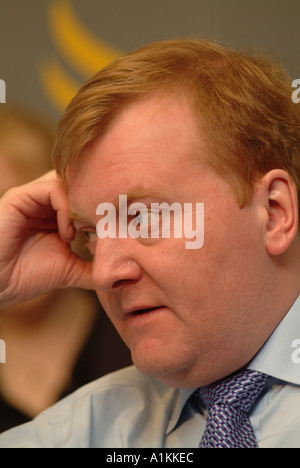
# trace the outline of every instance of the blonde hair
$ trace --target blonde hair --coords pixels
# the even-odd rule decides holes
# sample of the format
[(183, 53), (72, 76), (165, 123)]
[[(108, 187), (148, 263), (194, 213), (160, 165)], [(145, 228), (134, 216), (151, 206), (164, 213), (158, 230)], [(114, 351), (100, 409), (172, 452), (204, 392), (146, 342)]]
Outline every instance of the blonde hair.
[(184, 39), (152, 43), (118, 59), (100, 71), (85, 84), (71, 102), (57, 128), (53, 154), (54, 165), (62, 179), (67, 181), (66, 172), (69, 165), (78, 158), (83, 149), (106, 131), (120, 112), (134, 101), (158, 92), (180, 91), (185, 94), (195, 112), (195, 117), (206, 140), (208, 151), (205, 157), (213, 169), (230, 183), (241, 206), (247, 204), (251, 199), (254, 181), (260, 176), (275, 168), (286, 170), (295, 182), (299, 193), (300, 186), (300, 108), (292, 102), (291, 80), (283, 67), (265, 55), (252, 52), (234, 50), (210, 41)]

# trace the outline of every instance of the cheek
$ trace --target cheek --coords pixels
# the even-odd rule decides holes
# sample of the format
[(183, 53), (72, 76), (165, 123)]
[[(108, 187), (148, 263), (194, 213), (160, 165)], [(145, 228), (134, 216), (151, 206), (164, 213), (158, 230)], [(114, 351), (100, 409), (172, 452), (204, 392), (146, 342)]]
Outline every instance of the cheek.
[(186, 250), (183, 242), (179, 240), (174, 240), (169, 249), (160, 254), (160, 265), (158, 269), (162, 283), (170, 298), (176, 298), (180, 305), (187, 304), (192, 308), (208, 302), (220, 305), (232, 299), (236, 299), (235, 295), (242, 295), (247, 291), (254, 290), (258, 285), (257, 261), (263, 254), (263, 247), (260, 237), (259, 230), (255, 228), (253, 219), (249, 218), (248, 213), (239, 210), (236, 215), (219, 217), (217, 221), (213, 220), (208, 212), (205, 220), (204, 233), (204, 244), (202, 248), (194, 250)]

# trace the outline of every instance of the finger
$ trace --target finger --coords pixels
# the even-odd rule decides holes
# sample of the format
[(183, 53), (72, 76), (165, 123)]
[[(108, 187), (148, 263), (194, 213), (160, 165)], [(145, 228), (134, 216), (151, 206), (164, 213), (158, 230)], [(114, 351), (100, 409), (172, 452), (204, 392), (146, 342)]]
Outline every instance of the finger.
[(17, 227), (17, 222), (21, 226), (26, 227), (32, 218), (43, 220), (48, 217), (52, 217), (56, 212), (59, 234), (62, 240), (68, 243), (74, 239), (75, 234), (75, 230), (69, 216), (69, 204), (68, 197), (62, 182), (58, 180), (55, 171), (51, 171), (40, 179), (20, 187), (10, 190), (2, 200), (2, 206), (6, 203), (5, 209), (10, 211), (13, 218), (15, 227)]
[(52, 170), (37, 179), (36, 181), (43, 181), (41, 182), (50, 181), (55, 181), (59, 180), (58, 176), (55, 170)]
[(75, 229), (69, 215), (69, 210), (70, 206), (67, 194), (63, 185), (61, 182), (57, 181), (56, 183), (55, 190), (51, 191), (50, 197), (51, 203), (54, 209), (57, 213), (57, 218), (59, 234), (62, 240), (68, 243), (72, 242), (75, 237)]
[(76, 287), (84, 289), (93, 290), (95, 289), (92, 277), (92, 263), (83, 260), (78, 257), (73, 253), (72, 261), (69, 266), (66, 270), (66, 281), (63, 287)]

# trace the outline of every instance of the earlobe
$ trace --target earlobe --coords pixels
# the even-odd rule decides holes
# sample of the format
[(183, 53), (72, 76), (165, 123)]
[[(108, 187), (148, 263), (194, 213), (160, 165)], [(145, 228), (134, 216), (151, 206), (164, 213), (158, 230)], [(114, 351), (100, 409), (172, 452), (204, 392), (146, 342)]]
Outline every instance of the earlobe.
[(296, 236), (298, 231), (298, 211), (297, 190), (294, 182), (287, 172), (280, 170), (272, 170), (264, 176), (261, 182), (264, 189), (267, 210), (268, 216), (265, 228), (265, 243), (267, 251), (271, 255), (280, 255), (287, 251), (289, 247), (292, 243)]

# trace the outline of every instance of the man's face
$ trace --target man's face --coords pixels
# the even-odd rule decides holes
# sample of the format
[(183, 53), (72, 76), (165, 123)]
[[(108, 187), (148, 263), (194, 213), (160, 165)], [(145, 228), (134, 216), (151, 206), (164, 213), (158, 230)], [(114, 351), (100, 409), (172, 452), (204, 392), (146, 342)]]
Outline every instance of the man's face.
[[(205, 154), (205, 148), (191, 110), (184, 100), (176, 100), (173, 96), (162, 99), (154, 98), (133, 104), (121, 114), (107, 134), (88, 147), (69, 171), (71, 211), (77, 213), (74, 223), (78, 231), (91, 233), (89, 246), (94, 256), (93, 275), (98, 297), (111, 320), (131, 351), (134, 364), (143, 372), (173, 386), (191, 388), (206, 384), (230, 373), (247, 363), (261, 346), (267, 337), (268, 322), (263, 313), (266, 293), (263, 278), (267, 273), (264, 264), (265, 253), (257, 210), (253, 202), (248, 208), (240, 209), (231, 188), (201, 160), (201, 154)], [(180, 203), (204, 203), (205, 216), (204, 225), (205, 240), (202, 248), (195, 250), (186, 249), (186, 238), (134, 239), (130, 237), (98, 239), (94, 231), (100, 216), (95, 215), (97, 206), (105, 202), (113, 203), (118, 196), (127, 194), (131, 202), (140, 202), (148, 206), (155, 202)]]

